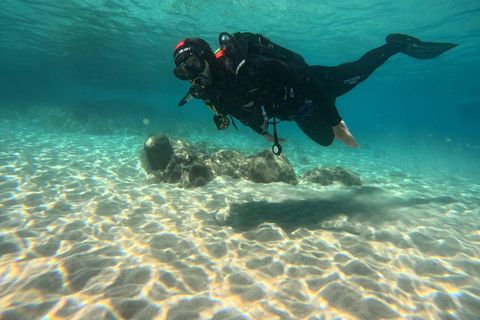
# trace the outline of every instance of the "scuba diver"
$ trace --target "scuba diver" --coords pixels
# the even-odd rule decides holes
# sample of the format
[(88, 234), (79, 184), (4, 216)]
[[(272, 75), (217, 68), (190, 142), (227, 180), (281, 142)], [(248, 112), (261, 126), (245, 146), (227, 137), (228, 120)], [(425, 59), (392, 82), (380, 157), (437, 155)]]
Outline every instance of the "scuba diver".
[[(180, 42), (174, 49), (175, 76), (182, 80), (187, 80), (192, 84), (189, 91), (179, 104), (180, 107), (193, 98), (202, 99), (214, 113), (214, 122), (219, 130), (227, 129), (231, 121), (236, 129), (234, 118), (248, 126), (274, 144), (272, 150), (278, 156), (282, 150), (279, 142), (286, 141), (278, 138), (276, 124), (281, 121), (295, 121), (303, 132), (321, 146), (329, 146), (336, 137), (348, 146), (360, 148), (340, 116), (335, 105), (336, 98), (348, 92), (366, 79), (389, 58), (398, 53), (403, 53), (418, 59), (427, 59), (434, 58), (458, 45), (450, 43), (425, 42), (405, 34), (389, 34), (386, 39), (387, 43), (364, 54), (358, 61), (347, 63), (332, 67), (320, 66), (309, 66), (299, 54), (272, 43), (269, 39), (259, 34), (239, 33), (231, 34), (224, 32), (219, 35), (220, 49), (214, 54), (207, 42), (198, 38), (188, 38)], [(269, 124), (273, 125), (273, 135), (268, 132)]]

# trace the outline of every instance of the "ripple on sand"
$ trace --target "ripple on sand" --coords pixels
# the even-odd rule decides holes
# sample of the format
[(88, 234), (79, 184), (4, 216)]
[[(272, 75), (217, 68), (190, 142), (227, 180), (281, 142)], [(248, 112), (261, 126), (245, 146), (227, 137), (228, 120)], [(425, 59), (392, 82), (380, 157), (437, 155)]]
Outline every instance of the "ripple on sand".
[(49, 209), (45, 211), (45, 214), (48, 215), (59, 215), (64, 216), (73, 213), (72, 205), (64, 201), (59, 201), (54, 204), (52, 209)]
[(177, 255), (173, 251), (169, 249), (163, 250), (158, 250), (152, 249), (152, 256), (160, 262), (163, 263), (171, 263), (177, 261), (178, 261), (178, 259)]
[(1, 314), (3, 320), (22, 320), (41, 319), (54, 307), (58, 300), (53, 300), (45, 302), (37, 304), (33, 303), (16, 307), (15, 310), (7, 310)]
[(20, 249), (18, 246), (11, 242), (3, 242), (5, 243), (0, 243), (0, 257), (6, 254), (14, 253), (20, 251)]
[(10, 177), (6, 178), (4, 175), (0, 176), (3, 180), (4, 181), (0, 181), (0, 194), (5, 195), (9, 193), (7, 192), (12, 192), (16, 191), (19, 186), (19, 184), (18, 180), (15, 179)]
[(215, 242), (217, 243), (207, 244), (205, 246), (211, 256), (218, 259), (223, 257), (228, 253), (228, 249), (226, 243), (224, 242)]
[(286, 303), (291, 313), (298, 319), (300, 319), (308, 317), (315, 309), (316, 308), (312, 305), (307, 303), (294, 302), (296, 303)]
[(319, 293), (330, 305), (343, 311), (350, 312), (354, 310), (354, 306), (362, 297), (360, 293), (355, 290), (348, 287), (338, 282), (331, 282)]
[(353, 274), (357, 275), (366, 276), (372, 276), (376, 278), (378, 278), (378, 277), (377, 273), (363, 262), (359, 260), (355, 260), (350, 262), (345, 266), (340, 266), (339, 269), (343, 272), (348, 275), (353, 275)]
[(16, 231), (16, 235), (21, 238), (23, 239), (26, 238), (34, 238), (39, 236), (34, 232), (30, 230), (26, 229), (23, 230), (20, 230)]
[(267, 266), (263, 267), (259, 269), (262, 273), (266, 274), (274, 278), (284, 274), (284, 265), (279, 261), (274, 261), (273, 263)]
[(126, 205), (118, 203), (114, 201), (110, 200), (102, 200), (97, 203), (97, 206), (95, 210), (95, 214), (101, 216), (113, 216), (119, 214), (121, 214), (121, 210), (126, 207)]
[(77, 220), (73, 222), (66, 225), (63, 231), (64, 233), (67, 232), (74, 230), (81, 229), (86, 226), (85, 222), (84, 222), (80, 220)]
[(337, 282), (331, 283), (320, 292), (320, 295), (326, 299), (330, 305), (343, 311), (356, 315), (361, 318), (368, 319), (390, 319), (399, 317), (398, 313), (392, 309), (385, 303), (375, 298), (363, 298), (361, 294), (355, 290)]
[(10, 220), (10, 217), (6, 214), (8, 213), (0, 213), (0, 224), (4, 225), (3, 224), (3, 223)]
[(250, 276), (246, 273), (235, 273), (228, 276), (227, 279), (231, 286), (246, 286), (253, 285), (255, 282), (251, 276)]
[(307, 254), (299, 253), (287, 253), (282, 256), (282, 258), (285, 262), (286, 263), (294, 265), (312, 266), (317, 267), (321, 269), (326, 269), (330, 268), (332, 263), (329, 259), (321, 259), (311, 256)]
[(253, 284), (255, 285), (249, 287), (244, 290), (241, 290), (240, 298), (245, 302), (253, 302), (265, 299), (267, 297), (267, 293), (266, 292), (261, 285), (257, 284)]
[(395, 233), (393, 233), (387, 230), (377, 230), (379, 231), (375, 231), (372, 240), (382, 242), (387, 242), (391, 243), (396, 247), (402, 249), (407, 249), (412, 247), (412, 245), (404, 238), (403, 234)]
[(66, 200), (70, 201), (74, 203), (84, 203), (89, 201), (96, 197), (101, 195), (101, 193), (93, 191), (85, 190), (76, 190), (74, 191), (66, 192), (65, 194)]
[(56, 239), (52, 236), (45, 244), (39, 245), (34, 247), (33, 250), (35, 253), (41, 256), (47, 257), (48, 256), (54, 256), (57, 252), (60, 246), (60, 241)]
[(339, 274), (337, 272), (333, 273), (328, 275), (329, 276), (324, 277), (306, 280), (307, 286), (308, 284), (309, 289), (315, 292), (319, 290), (331, 282), (339, 280), (340, 278)]
[(152, 300), (153, 301), (162, 301), (167, 299), (171, 297), (172, 295), (164, 286), (160, 284), (155, 282), (152, 287), (148, 294), (148, 299)]
[(209, 289), (209, 279), (208, 275), (205, 270), (200, 267), (192, 267), (185, 269), (181, 270), (184, 282), (190, 289), (196, 292), (200, 292)]
[(344, 263), (352, 259), (346, 254), (344, 253), (336, 253), (334, 257), (334, 262), (340, 263)]
[(289, 278), (294, 279), (299, 279), (304, 278), (307, 274), (307, 272), (302, 268), (293, 267), (289, 267), (286, 272), (286, 274)]
[(309, 299), (309, 295), (306, 287), (301, 281), (297, 280), (287, 280), (280, 283), (277, 295), (275, 296), (281, 300), (286, 300), (303, 302), (307, 302)]
[(192, 294), (189, 291), (181, 281), (177, 280), (173, 273), (161, 270), (159, 276), (159, 281), (162, 283), (168, 288), (170, 295), (181, 294)]
[(43, 202), (44, 196), (42, 193), (30, 193), (32, 194), (28, 194), (25, 196), (25, 200), (23, 201), (23, 205), (28, 208), (30, 208), (40, 206), (45, 204), (44, 200)]
[(253, 258), (246, 262), (246, 267), (249, 269), (258, 269), (265, 266), (270, 265), (273, 261), (273, 257), (271, 256), (265, 256), (267, 257), (259, 258)]
[(116, 259), (110, 258), (104, 258), (91, 254), (76, 254), (64, 260), (63, 265), (67, 273), (68, 281), (70, 289), (74, 292), (84, 289), (92, 278), (102, 273), (106, 268), (114, 266), (117, 264)]
[(147, 233), (153, 233), (151, 234), (157, 233), (163, 230), (163, 229), (164, 228), (157, 223), (158, 222), (152, 221), (142, 227), (142, 230)]
[(156, 235), (150, 240), (149, 244), (152, 249), (160, 249), (160, 250), (174, 247), (180, 240), (176, 235), (167, 233), (165, 233), (160, 235)]
[(461, 268), (465, 273), (473, 277), (480, 277), (480, 261), (476, 260), (472, 261), (468, 260), (455, 260), (451, 263), (456, 267)]
[(422, 261), (416, 263), (414, 269), (415, 273), (420, 276), (438, 276), (451, 274), (451, 272), (446, 268), (436, 259), (431, 259)]
[(251, 231), (243, 233), (244, 237), (249, 240), (262, 242), (277, 241), (281, 241), (285, 239), (285, 234), (282, 229), (273, 226), (269, 224), (267, 225), (263, 225), (258, 229)]
[(114, 282), (105, 289), (105, 297), (127, 298), (136, 296), (142, 289), (144, 284), (150, 280), (151, 276), (151, 269), (139, 267), (135, 268), (125, 269), (121, 271), (120, 275), (116, 278)]
[(82, 253), (88, 251), (94, 247), (92, 245), (83, 243), (78, 243), (80, 244), (74, 244), (71, 249), (57, 256), (60, 260), (61, 259), (80, 253)]
[(216, 313), (215, 314), (211, 320), (248, 320), (247, 316), (242, 315), (238, 310), (231, 308), (227, 309), (223, 309)]
[(120, 314), (122, 318), (126, 319), (143, 320), (147, 320), (154, 319), (160, 311), (160, 307), (152, 304), (146, 299), (133, 300), (127, 299), (113, 298), (111, 301), (114, 310)]
[(199, 296), (188, 299), (183, 299), (174, 305), (168, 310), (166, 319), (169, 320), (192, 319), (200, 319), (201, 317), (200, 313), (213, 308), (217, 303), (216, 301), (209, 298), (205, 296)]
[(401, 277), (397, 279), (397, 285), (400, 289), (409, 294), (413, 295), (417, 295), (415, 289), (419, 284), (418, 282), (406, 277)]
[(87, 240), (88, 238), (88, 236), (86, 235), (88, 228), (87, 229), (79, 230), (73, 230), (66, 232), (62, 233), (60, 237), (59, 235), (59, 239), (64, 240), (77, 242), (81, 242)]
[(27, 283), (22, 289), (23, 290), (35, 289), (39, 290), (43, 294), (53, 294), (61, 292), (63, 288), (63, 276), (57, 271), (51, 271), (53, 272), (48, 272), (40, 275), (34, 278)]
[(83, 307), (83, 306), (76, 303), (75, 303), (74, 299), (68, 299), (60, 309), (56, 311), (55, 316), (60, 318), (61, 319), (69, 319)]
[(456, 310), (457, 308), (456, 304), (455, 303), (451, 297), (447, 293), (441, 292), (436, 292), (433, 301), (438, 308), (443, 311), (452, 310)]
[(473, 316), (478, 316), (480, 313), (480, 298), (477, 297), (467, 293), (461, 293), (458, 297), (459, 301), (469, 314)]
[(124, 256), (125, 254), (125, 252), (118, 247), (113, 245), (108, 245), (106, 246), (98, 249), (92, 252), (91, 254), (95, 256), (96, 255), (100, 256), (113, 257), (117, 257)]
[(347, 251), (352, 255), (357, 258), (364, 258), (368, 256), (373, 254), (373, 249), (370, 245), (363, 243), (358, 243), (354, 245), (345, 249)]
[(449, 257), (454, 256), (462, 251), (462, 247), (459, 241), (452, 237), (448, 237), (436, 239), (422, 232), (418, 231), (414, 231), (409, 234), (410, 237), (417, 247), (422, 253), (434, 256)]

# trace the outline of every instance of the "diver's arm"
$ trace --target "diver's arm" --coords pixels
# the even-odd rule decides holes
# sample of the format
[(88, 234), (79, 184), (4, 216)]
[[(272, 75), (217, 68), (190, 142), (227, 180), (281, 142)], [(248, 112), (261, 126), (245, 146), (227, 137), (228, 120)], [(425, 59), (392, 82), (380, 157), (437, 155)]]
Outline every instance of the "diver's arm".
[[(240, 120), (243, 124), (249, 127), (254, 131), (261, 135), (267, 140), (271, 142), (274, 142), (274, 136), (272, 135), (267, 131), (266, 132), (267, 127), (261, 126), (255, 123), (252, 119), (248, 118), (240, 118), (237, 116), (236, 118)], [(277, 141), (282, 142), (286, 142), (286, 140), (284, 139), (280, 139)]]
[[(262, 136), (270, 142), (274, 142), (275, 140), (274, 141), (274, 136), (267, 132), (265, 133), (263, 133)], [(281, 142), (286, 142), (286, 140), (284, 139), (279, 138), (278, 141)]]

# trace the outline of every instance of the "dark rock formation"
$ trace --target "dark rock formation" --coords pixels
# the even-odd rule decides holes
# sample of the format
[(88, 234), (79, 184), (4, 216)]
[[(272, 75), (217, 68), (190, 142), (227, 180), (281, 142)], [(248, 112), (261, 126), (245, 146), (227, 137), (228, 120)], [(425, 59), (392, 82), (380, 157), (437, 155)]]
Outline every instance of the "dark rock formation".
[[(232, 150), (221, 150), (210, 154), (205, 148), (201, 149), (197, 144), (191, 144), (181, 139), (170, 139), (165, 135), (156, 135), (147, 139), (143, 145), (142, 152), (142, 164), (148, 175), (148, 182), (153, 183), (177, 183), (186, 188), (205, 186), (217, 176), (228, 175), (235, 179), (246, 179), (258, 183), (284, 182), (294, 185), (298, 185), (298, 180), (295, 174), (293, 167), (285, 156), (275, 156), (270, 149), (261, 150), (254, 156), (245, 156), (241, 152)], [(302, 180), (327, 185), (331, 184), (335, 181), (339, 181), (347, 186), (362, 185), (360, 178), (353, 172), (347, 169), (339, 167), (327, 168), (318, 167), (304, 175)]]
[(147, 171), (149, 171), (148, 168), (152, 171), (161, 170), (165, 170), (170, 161), (170, 160), (173, 155), (173, 148), (167, 136), (163, 134), (153, 136), (146, 140), (143, 146), (142, 151), (146, 158), (146, 162), (148, 165)]
[(238, 151), (224, 149), (219, 151), (212, 154), (209, 161), (206, 161), (211, 167), (217, 176), (223, 175), (227, 175), (233, 178), (238, 179), (243, 177), (243, 168), (247, 159), (245, 155)]
[(158, 183), (162, 182), (169, 183), (178, 183), (183, 187), (187, 188), (204, 186), (216, 176), (204, 161), (209, 159), (208, 155), (201, 151), (193, 145), (183, 140), (174, 140), (170, 141), (166, 135), (156, 135), (147, 139), (142, 148), (142, 165), (149, 175), (147, 180), (151, 183)]
[(283, 182), (295, 185), (297, 185), (297, 179), (293, 167), (284, 155), (275, 156), (270, 149), (265, 149), (258, 152), (255, 157), (248, 161), (245, 167), (245, 178), (254, 182), (260, 183)]
[(338, 181), (342, 183), (346, 186), (355, 186), (353, 185), (361, 186), (362, 182), (360, 178), (357, 174), (350, 170), (342, 167), (317, 167), (307, 172), (303, 175), (302, 180), (305, 181), (316, 183), (326, 186), (327, 185), (331, 185), (334, 181)]

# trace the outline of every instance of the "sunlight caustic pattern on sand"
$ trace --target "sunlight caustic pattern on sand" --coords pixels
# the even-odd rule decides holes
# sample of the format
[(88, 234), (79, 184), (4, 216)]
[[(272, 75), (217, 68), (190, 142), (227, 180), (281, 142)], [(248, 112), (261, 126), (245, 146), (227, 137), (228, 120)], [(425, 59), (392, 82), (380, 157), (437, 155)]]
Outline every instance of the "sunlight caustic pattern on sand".
[[(295, 186), (280, 183), (264, 185), (222, 176), (199, 189), (181, 189), (174, 185), (148, 185), (138, 158), (142, 137), (99, 136), (38, 135), (22, 130), (17, 136), (3, 135), (0, 153), (1, 234), (0, 239), (0, 319), (342, 319), (474, 319), (480, 312), (480, 219), (478, 186), (468, 180), (457, 181), (457, 191), (445, 192), (445, 188), (423, 188), (429, 181), (393, 173), (386, 163), (373, 173), (362, 178), (368, 182), (362, 187), (348, 188), (338, 185), (326, 187), (305, 183)], [(477, 190), (462, 196), (460, 190)]]

